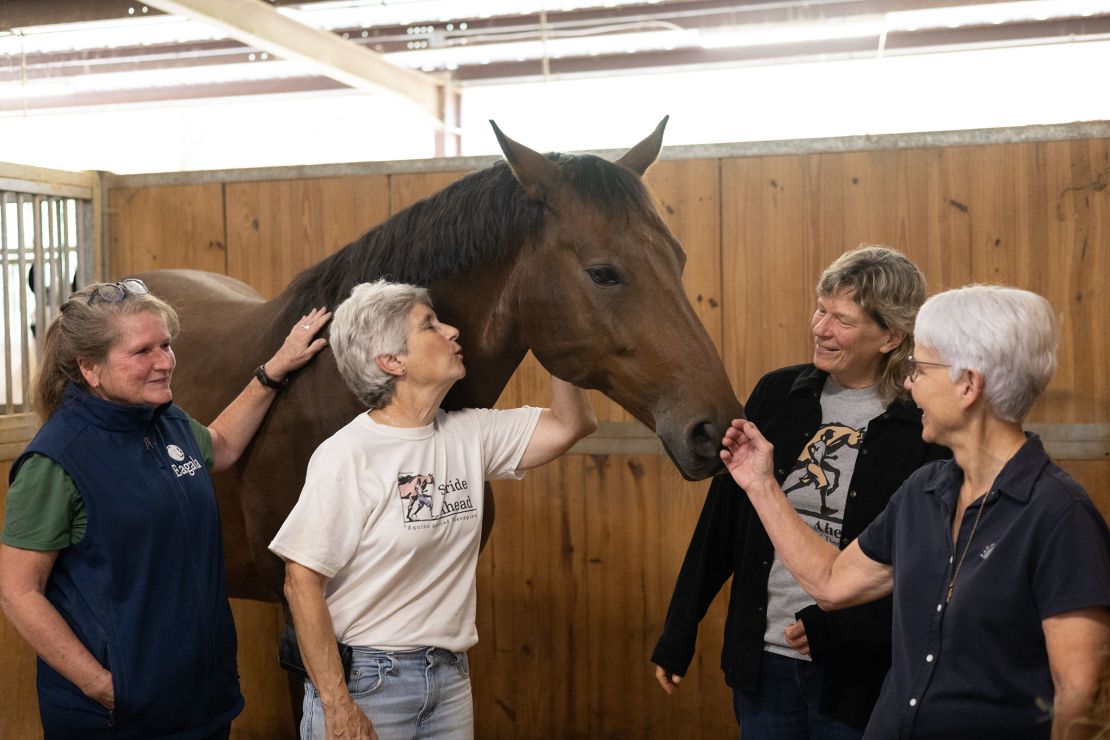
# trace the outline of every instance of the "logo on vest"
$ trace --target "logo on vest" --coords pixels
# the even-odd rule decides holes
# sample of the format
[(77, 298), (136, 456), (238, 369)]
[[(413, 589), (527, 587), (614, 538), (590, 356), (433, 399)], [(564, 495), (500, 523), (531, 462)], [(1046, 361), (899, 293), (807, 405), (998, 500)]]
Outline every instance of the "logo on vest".
[[(187, 475), (191, 477), (195, 476), (196, 472), (202, 469), (202, 463), (194, 458), (190, 457), (188, 461), (183, 464), (179, 465), (171, 463), (171, 468), (177, 478)], [(186, 456), (184, 452), (179, 446), (171, 444), (166, 447), (167, 455), (173, 460), (179, 462), (184, 461)]]

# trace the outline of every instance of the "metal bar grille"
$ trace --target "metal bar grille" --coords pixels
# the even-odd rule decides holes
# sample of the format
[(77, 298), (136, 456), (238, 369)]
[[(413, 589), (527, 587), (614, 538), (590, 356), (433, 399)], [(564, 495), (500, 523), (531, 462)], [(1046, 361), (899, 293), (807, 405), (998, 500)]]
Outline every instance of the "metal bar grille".
[(9, 415), (32, 411), (30, 388), (46, 329), (73, 291), (91, 280), (93, 255), (91, 199), (74, 197), (68, 194), (0, 189), (0, 284), (3, 290), (2, 324), (0, 328), (0, 345), (4, 366), (0, 376), (0, 414)]

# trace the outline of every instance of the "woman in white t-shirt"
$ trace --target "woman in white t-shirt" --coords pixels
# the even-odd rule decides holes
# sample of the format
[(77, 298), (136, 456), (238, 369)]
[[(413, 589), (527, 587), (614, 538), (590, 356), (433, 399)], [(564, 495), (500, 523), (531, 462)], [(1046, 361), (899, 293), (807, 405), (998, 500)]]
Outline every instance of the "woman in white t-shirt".
[[(475, 570), (481, 536), (485, 480), (522, 477), (523, 471), (553, 460), (597, 427), (585, 391), (553, 377), (551, 409), (441, 411), (440, 406), (449, 389), (466, 374), (457, 329), (439, 321), (424, 288), (382, 281), (359, 285), (336, 311), (331, 325), (331, 344), (344, 382), (370, 408), (320, 445), (312, 457), (300, 499), (269, 547), (286, 561), (286, 592), (308, 676), (301, 738), (473, 737), (473, 712), (466, 650), (475, 644)], [(336, 641), (354, 646), (349, 680), (345, 680)]]

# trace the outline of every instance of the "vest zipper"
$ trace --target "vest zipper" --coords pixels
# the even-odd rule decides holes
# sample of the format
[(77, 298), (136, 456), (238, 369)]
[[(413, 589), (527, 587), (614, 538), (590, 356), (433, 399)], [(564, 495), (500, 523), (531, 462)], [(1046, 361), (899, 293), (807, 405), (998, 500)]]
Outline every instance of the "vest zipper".
[[(169, 484), (182, 515), (182, 521), (188, 533), (189, 531), (186, 496), (187, 497), (184, 485), (177, 476), (171, 474), (164, 461), (157, 453), (149, 437), (144, 434), (144, 445), (154, 456), (155, 463)], [(211, 649), (212, 642), (211, 625), (207, 618), (199, 621), (206, 648), (204, 655), (206, 688), (208, 694), (207, 701), (210, 713), (213, 702), (213, 685), (214, 685)], [(195, 560), (189, 558), (190, 578), (192, 583), (198, 609), (203, 609), (205, 602), (203, 595), (204, 590), (200, 583), (200, 575), (197, 571)], [(157, 428), (151, 432), (158, 437), (159, 449), (165, 446), (166, 441)], [(192, 541), (192, 535), (187, 538)]]

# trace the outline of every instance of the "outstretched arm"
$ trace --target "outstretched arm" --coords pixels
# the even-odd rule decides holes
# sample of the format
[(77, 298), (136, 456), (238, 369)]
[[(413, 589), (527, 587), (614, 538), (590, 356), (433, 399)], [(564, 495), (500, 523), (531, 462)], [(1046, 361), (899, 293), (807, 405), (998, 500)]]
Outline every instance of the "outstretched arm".
[(892, 593), (893, 571), (891, 567), (873, 561), (864, 554), (855, 540), (843, 552), (810, 530), (790, 504), (773, 476), (773, 447), (761, 434), (753, 423), (743, 420), (734, 420), (722, 441), (721, 457), (733, 478), (745, 490), (783, 563), (823, 610), (836, 609), (870, 601)]
[[(209, 427), (212, 439), (214, 471), (225, 470), (237, 461), (255, 434), (278, 391), (265, 386), (256, 378), (252, 378), (246, 387), (219, 415)], [(322, 308), (317, 308), (299, 319), (275, 355), (263, 365), (264, 373), (273, 380), (281, 381), (290, 373), (302, 367), (328, 343), (324, 338), (314, 339), (315, 335), (330, 319), (331, 313)]]
[(542, 411), (532, 436), (518, 466), (519, 471), (537, 467), (559, 457), (578, 441), (597, 429), (597, 420), (585, 390), (552, 376), (552, 400), (551, 407)]

